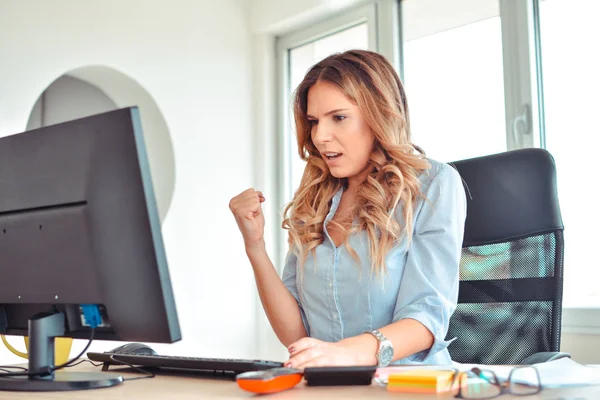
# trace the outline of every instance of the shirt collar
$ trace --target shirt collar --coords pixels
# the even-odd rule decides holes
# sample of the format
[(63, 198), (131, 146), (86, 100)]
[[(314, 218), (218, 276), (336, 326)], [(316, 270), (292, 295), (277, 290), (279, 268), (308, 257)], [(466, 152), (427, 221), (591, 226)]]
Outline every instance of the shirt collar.
[(325, 221), (329, 221), (332, 219), (336, 212), (340, 202), (343, 191), (343, 188), (340, 188), (334, 195), (332, 199), (332, 204), (329, 212), (325, 219)]

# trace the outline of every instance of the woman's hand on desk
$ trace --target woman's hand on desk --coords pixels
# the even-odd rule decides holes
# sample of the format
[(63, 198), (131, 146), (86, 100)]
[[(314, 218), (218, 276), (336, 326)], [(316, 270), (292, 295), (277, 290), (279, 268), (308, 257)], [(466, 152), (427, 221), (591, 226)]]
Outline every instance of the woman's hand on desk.
[(288, 347), (290, 354), (290, 359), (285, 363), (285, 367), (300, 368), (330, 366), (355, 366), (376, 365), (376, 342), (372, 353), (369, 348), (365, 348), (364, 343), (347, 339), (336, 343), (325, 342), (314, 338), (305, 337), (297, 341)]

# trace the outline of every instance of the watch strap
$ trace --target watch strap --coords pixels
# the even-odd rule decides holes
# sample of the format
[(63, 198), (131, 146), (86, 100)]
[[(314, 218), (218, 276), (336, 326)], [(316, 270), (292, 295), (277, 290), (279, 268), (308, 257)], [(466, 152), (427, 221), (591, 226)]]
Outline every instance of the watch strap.
[(376, 337), (379, 342), (386, 340), (386, 337), (377, 330), (372, 330), (374, 331), (370, 331), (369, 333)]

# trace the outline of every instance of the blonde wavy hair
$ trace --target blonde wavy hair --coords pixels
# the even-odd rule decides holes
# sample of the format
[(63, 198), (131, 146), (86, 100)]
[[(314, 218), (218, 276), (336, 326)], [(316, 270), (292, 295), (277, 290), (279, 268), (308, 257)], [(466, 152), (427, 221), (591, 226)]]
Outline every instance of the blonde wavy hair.
[[(298, 256), (302, 267), (310, 252), (324, 241), (323, 223), (330, 209), (332, 199), (336, 192), (347, 184), (347, 179), (334, 178), (311, 139), (311, 125), (307, 117), (307, 99), (309, 89), (318, 82), (327, 82), (335, 85), (358, 107), (363, 117), (375, 136), (374, 148), (369, 161), (371, 170), (367, 178), (358, 189), (354, 206), (351, 211), (351, 218), (359, 222), (348, 229), (334, 221), (328, 222), (344, 232), (343, 244), (357, 261), (359, 256), (348, 244), (348, 237), (357, 231), (364, 231), (368, 234), (371, 263), (371, 271), (378, 275), (386, 271), (385, 260), (386, 254), (405, 234), (409, 242), (412, 238), (414, 206), (416, 198), (421, 195), (418, 176), (430, 167), (423, 151), (411, 142), (408, 106), (403, 86), (394, 69), (384, 57), (374, 52), (359, 50), (353, 50), (342, 53), (331, 55), (312, 67), (298, 87), (294, 95), (293, 105), (299, 155), (306, 163), (301, 182), (291, 202), (285, 207), (282, 227), (289, 230), (288, 241), (293, 252)], [(395, 216), (399, 206), (402, 213), (401, 224)]]

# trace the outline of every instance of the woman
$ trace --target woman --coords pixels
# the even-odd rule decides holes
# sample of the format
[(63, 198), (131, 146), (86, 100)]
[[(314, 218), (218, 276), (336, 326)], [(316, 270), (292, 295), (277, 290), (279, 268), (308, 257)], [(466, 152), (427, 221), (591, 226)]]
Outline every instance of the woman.
[(387, 365), (391, 363), (414, 363), (447, 364), (451, 362), (445, 339), (449, 320), (457, 303), (459, 261), (466, 214), (465, 194), (459, 174), (448, 165), (428, 159), (411, 140), (407, 102), (402, 84), (391, 65), (378, 53), (355, 50), (328, 57), (311, 68), (295, 93), (294, 108), (299, 154), (307, 163), (300, 185), (291, 203), (286, 207), (283, 227), (289, 230), (290, 248), (281, 280), (266, 253), (263, 239), (264, 221), (260, 204), (266, 200), (261, 192), (250, 189), (233, 198), (229, 204), (244, 238), (247, 254), (253, 267), (261, 301), (273, 329), (291, 355), (285, 366), (296, 368), (339, 365)]

